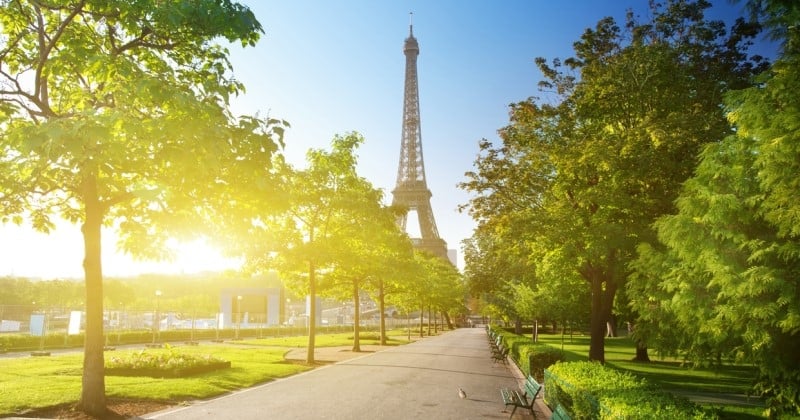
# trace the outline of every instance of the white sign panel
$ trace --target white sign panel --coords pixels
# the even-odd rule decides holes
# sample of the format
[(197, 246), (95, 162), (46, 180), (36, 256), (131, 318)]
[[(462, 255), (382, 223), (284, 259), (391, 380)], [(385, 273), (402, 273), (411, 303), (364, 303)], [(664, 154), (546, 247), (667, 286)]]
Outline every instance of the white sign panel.
[(273, 326), (279, 324), (280, 312), (280, 298), (279, 294), (276, 293), (268, 295), (267, 314), (267, 324)]
[(30, 328), (29, 328), (31, 336), (43, 336), (44, 334), (45, 314), (32, 314), (30, 318)]
[(82, 313), (81, 311), (71, 311), (69, 319), (68, 330), (68, 335), (76, 335), (80, 334), (80, 330)]
[(0, 321), (0, 332), (19, 332), (21, 327), (21, 322), (17, 321), (7, 320), (4, 320)]

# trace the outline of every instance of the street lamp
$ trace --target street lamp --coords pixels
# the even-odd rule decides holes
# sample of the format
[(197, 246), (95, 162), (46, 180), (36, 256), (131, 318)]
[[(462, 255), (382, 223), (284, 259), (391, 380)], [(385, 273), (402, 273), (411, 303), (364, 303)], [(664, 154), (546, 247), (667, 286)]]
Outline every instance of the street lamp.
[(242, 296), (238, 294), (237, 299), (237, 306), (236, 310), (237, 314), (237, 321), (235, 335), (235, 340), (239, 340), (240, 329), (241, 325), (241, 306)]
[(155, 290), (155, 297), (156, 307), (153, 319), (153, 333), (152, 344), (155, 345), (156, 339), (156, 335), (160, 333), (160, 313), (159, 315), (160, 307), (160, 297), (162, 293), (160, 290)]

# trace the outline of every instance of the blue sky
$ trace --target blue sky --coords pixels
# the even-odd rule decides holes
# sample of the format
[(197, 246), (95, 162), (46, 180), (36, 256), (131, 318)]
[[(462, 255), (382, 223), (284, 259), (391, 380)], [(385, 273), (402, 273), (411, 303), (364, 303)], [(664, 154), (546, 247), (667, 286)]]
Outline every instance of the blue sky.
[[(291, 1), (252, 1), (248, 3), (266, 29), (265, 38), (253, 49), (235, 49), (232, 54), (236, 73), (249, 89), (246, 96), (237, 102), (237, 108), (251, 113), (255, 108), (291, 122), (293, 128), (287, 133), (287, 156), (294, 162), (301, 162), (308, 147), (327, 147), (333, 135), (358, 130), (367, 140), (360, 152), (360, 172), (391, 199), (390, 191), (395, 185), (400, 145), (405, 57), (401, 49), (409, 31), (409, 12), (413, 12), (414, 34), (420, 45), (418, 64), (422, 138), (427, 181), (433, 196), (431, 200), (439, 232), (450, 248), (460, 249), (460, 242), (471, 235), (474, 224), (467, 215), (456, 212), (457, 205), (468, 202), (468, 195), (456, 187), (475, 160), (479, 139), (498, 140), (497, 131), (508, 123), (508, 104), (541, 95), (536, 86), (541, 77), (534, 63), (534, 57), (561, 58), (571, 57), (572, 45), (586, 29), (608, 15), (622, 21), (628, 7), (647, 17), (647, 0), (541, 1), (532, 0), (492, 1)], [(718, 0), (711, 16), (728, 18), (742, 7)]]
[[(287, 120), (293, 127), (286, 133), (286, 154), (289, 161), (301, 167), (308, 148), (327, 148), (334, 135), (357, 131), (367, 140), (359, 152), (359, 173), (385, 192), (388, 203), (396, 180), (400, 148), (405, 58), (401, 47), (409, 31), (409, 12), (413, 12), (414, 34), (420, 45), (418, 64), (422, 140), (428, 186), (433, 195), (431, 201), (439, 232), (450, 248), (460, 249), (460, 241), (470, 236), (475, 223), (455, 209), (469, 200), (468, 195), (456, 187), (466, 171), (471, 171), (480, 138), (498, 141), (497, 130), (508, 123), (508, 104), (539, 95), (536, 86), (541, 77), (533, 62), (535, 57), (566, 58), (572, 55), (572, 45), (586, 29), (607, 15), (621, 22), (628, 7), (647, 17), (647, 0), (575, 0), (571, 1), (517, 0), (491, 1), (465, 0), (413, 1), (391, 0), (297, 1), (245, 0), (267, 32), (255, 48), (230, 47), (235, 77), (244, 83), (248, 91), (232, 103), (235, 113), (264, 115)], [(0, 240), (0, 253), (11, 257), (0, 261), (0, 275), (80, 276), (81, 240), (77, 228), (65, 227), (49, 238), (7, 228)], [(103, 267), (107, 274), (120, 275), (154, 271), (194, 271), (202, 266), (190, 258), (176, 266), (134, 263), (122, 256), (113, 254), (113, 239), (107, 236)], [(709, 16), (728, 19), (741, 13), (742, 5), (717, 0)], [(26, 257), (43, 249), (55, 256), (47, 267)], [(203, 257), (205, 269), (211, 259)]]

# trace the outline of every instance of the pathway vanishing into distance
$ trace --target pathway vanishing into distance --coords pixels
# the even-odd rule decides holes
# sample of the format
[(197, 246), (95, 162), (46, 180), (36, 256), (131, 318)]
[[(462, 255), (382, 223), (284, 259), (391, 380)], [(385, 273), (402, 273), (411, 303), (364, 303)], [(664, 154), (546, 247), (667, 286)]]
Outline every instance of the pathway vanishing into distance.
[[(500, 388), (519, 388), (520, 373), (514, 365), (493, 364), (486, 332), (483, 328), (463, 328), (401, 346), (392, 347), (286, 378), (217, 398), (142, 416), (143, 419), (183, 419), (192, 418), (215, 419), (428, 419), (508, 419), (510, 412), (505, 410), (500, 394)], [(549, 412), (539, 399), (537, 418), (549, 418)], [(530, 412), (518, 408), (514, 419), (531, 418)], [(459, 398), (458, 387), (466, 391), (467, 399)]]

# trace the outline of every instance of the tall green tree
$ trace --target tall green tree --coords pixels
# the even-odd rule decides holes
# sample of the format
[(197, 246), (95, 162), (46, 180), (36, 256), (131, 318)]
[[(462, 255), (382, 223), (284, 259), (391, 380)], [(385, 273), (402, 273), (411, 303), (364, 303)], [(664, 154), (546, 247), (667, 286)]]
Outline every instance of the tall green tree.
[[(723, 355), (755, 364), (760, 370), (755, 389), (766, 398), (769, 417), (800, 413), (800, 282), (800, 239), (797, 172), (800, 168), (800, 124), (800, 102), (792, 92), (800, 87), (800, 34), (795, 27), (800, 21), (800, 6), (793, 2), (767, 0), (748, 2), (781, 44), (781, 53), (770, 69), (759, 76), (755, 86), (729, 93), (726, 100), (728, 116), (737, 131), (720, 143), (707, 146), (694, 176), (686, 182), (679, 198), (677, 214), (661, 217), (656, 224), (661, 244), (640, 248), (640, 256), (635, 265), (637, 275), (648, 280), (641, 283), (636, 304), (658, 309), (659, 319), (642, 319), (651, 334), (699, 361)], [(689, 332), (685, 339), (670, 342), (659, 326), (663, 322)]]
[[(485, 139), (478, 144), (483, 155), (475, 162), (477, 170), (466, 174), (467, 180), (459, 185), (464, 189), (484, 192), (475, 197), (469, 204), (461, 207), (461, 211), (467, 211), (478, 223), (472, 237), (464, 243), (465, 277), (467, 288), (471, 296), (480, 298), (494, 308), (500, 309), (506, 318), (514, 320), (517, 332), (521, 332), (522, 320), (528, 318), (530, 313), (519, 313), (514, 304), (513, 290), (519, 285), (534, 287), (535, 267), (532, 263), (530, 247), (534, 240), (536, 221), (529, 218), (540, 205), (543, 189), (535, 180), (538, 174), (530, 161), (537, 159), (522, 146), (506, 141), (501, 148), (496, 149)], [(519, 175), (512, 177), (515, 172)]]
[[(307, 151), (307, 168), (299, 170), (286, 166), (279, 172), (285, 176), (281, 196), (285, 206), (280, 214), (267, 213), (262, 215), (242, 213), (255, 219), (246, 221), (247, 236), (246, 243), (248, 264), (255, 270), (267, 270), (277, 268), (286, 277), (288, 286), (297, 294), (309, 296), (309, 332), (306, 363), (313, 364), (315, 347), (317, 299), (320, 294), (320, 277), (331, 277), (351, 250), (344, 251), (352, 239), (351, 234), (368, 212), (364, 209), (365, 205), (375, 208), (380, 202), (380, 193), (357, 174), (357, 148), (365, 141), (359, 133), (351, 133), (344, 136), (335, 136), (331, 143), (330, 150), (314, 149)], [(270, 201), (270, 197), (261, 197), (262, 202)], [(257, 203), (253, 208), (259, 210)]]
[(611, 18), (602, 19), (595, 28), (587, 29), (575, 46), (575, 56), (564, 61), (536, 59), (544, 79), (539, 85), (561, 100), (554, 104), (540, 103), (534, 98), (511, 106), (511, 124), (501, 131), (502, 147), (483, 147), (475, 173), (468, 174), (467, 189), (479, 194), (471, 203), (478, 211), (486, 207), (480, 200), (501, 203), (500, 210), (521, 202), (528, 208), (510, 213), (488, 212), (490, 218), (507, 218), (516, 213), (530, 224), (525, 228), (530, 242), (543, 242), (547, 247), (532, 247), (534, 264), (541, 264), (547, 252), (554, 252), (586, 281), (591, 298), (589, 359), (604, 361), (604, 339), (613, 310), (616, 293), (630, 274), (627, 266), (639, 243), (656, 240), (651, 224), (660, 215), (670, 212), (682, 182), (691, 175), (697, 153), (706, 142), (718, 141), (731, 131), (722, 111), (722, 95), (730, 89), (746, 86), (759, 62), (746, 60), (745, 49), (758, 27), (738, 20), (729, 33), (722, 22), (709, 21), (703, 16), (710, 2), (673, 0), (662, 4), (652, 3), (651, 20), (643, 22), (630, 12), (622, 27)]
[(362, 255), (362, 261), (367, 262), (368, 274), (364, 288), (378, 304), (380, 344), (385, 345), (387, 341), (386, 326), (386, 305), (388, 296), (398, 293), (411, 272), (413, 272), (413, 249), (411, 240), (407, 234), (400, 229), (396, 222), (398, 216), (401, 211), (393, 207), (381, 207), (380, 211), (374, 214), (360, 230), (368, 235), (367, 247)]
[(402, 233), (396, 223), (396, 211), (392, 208), (382, 206), (382, 191), (375, 189), (365, 178), (353, 186), (362, 191), (350, 194), (352, 210), (349, 214), (350, 220), (344, 225), (339, 233), (341, 238), (333, 252), (334, 268), (329, 276), (326, 294), (351, 298), (354, 310), (354, 332), (353, 351), (360, 352), (360, 310), (361, 296), (365, 293), (371, 293), (379, 305), (381, 326), (381, 342), (385, 345), (385, 310), (384, 299), (386, 292), (385, 280), (392, 280), (392, 272), (401, 271), (404, 257), (411, 254), (411, 243), (408, 237)]
[(57, 2), (5, 0), (0, 9), (0, 168), (0, 200), (3, 204), (3, 220), (19, 223), (27, 218), (36, 229), (46, 232), (52, 228), (54, 215), (81, 225), (84, 238), (87, 324), (81, 408), (90, 415), (101, 416), (106, 412), (103, 359), (101, 227), (110, 226), (119, 230), (121, 249), (140, 257), (163, 257), (166, 238), (187, 235), (198, 227), (213, 223), (214, 216), (231, 204), (233, 197), (253, 189), (267, 194), (269, 160), (280, 144), (283, 127), (275, 122), (247, 116), (235, 117), (228, 109), (228, 100), (244, 89), (232, 76), (227, 49), (216, 40), (254, 45), (263, 29), (247, 7), (228, 1), (113, 1), (78, 0)]
[(380, 236), (382, 240), (378, 242), (382, 248), (379, 253), (381, 272), (376, 274), (372, 279), (371, 286), (371, 291), (378, 302), (380, 314), (380, 345), (386, 345), (387, 339), (386, 316), (388, 299), (401, 291), (414, 269), (413, 245), (409, 236), (396, 225), (399, 210), (391, 207), (387, 209), (393, 217), (384, 221)]
[(387, 303), (396, 307), (408, 317), (409, 327), (409, 338), (410, 336), (410, 330), (411, 314), (419, 310), (421, 297), (420, 294), (424, 287), (421, 264), (416, 255), (417, 253), (412, 250), (406, 265), (405, 263), (402, 267), (402, 274), (398, 272), (401, 281), (392, 282), (383, 284), (390, 290), (386, 293), (385, 299)]
[(455, 316), (465, 314), (465, 302), (466, 290), (463, 278), (457, 269), (449, 260), (424, 252), (418, 252), (419, 260), (422, 264), (423, 283), (428, 286), (424, 289), (425, 297), (425, 303), (435, 311), (440, 312), (452, 328), (451, 315)]

